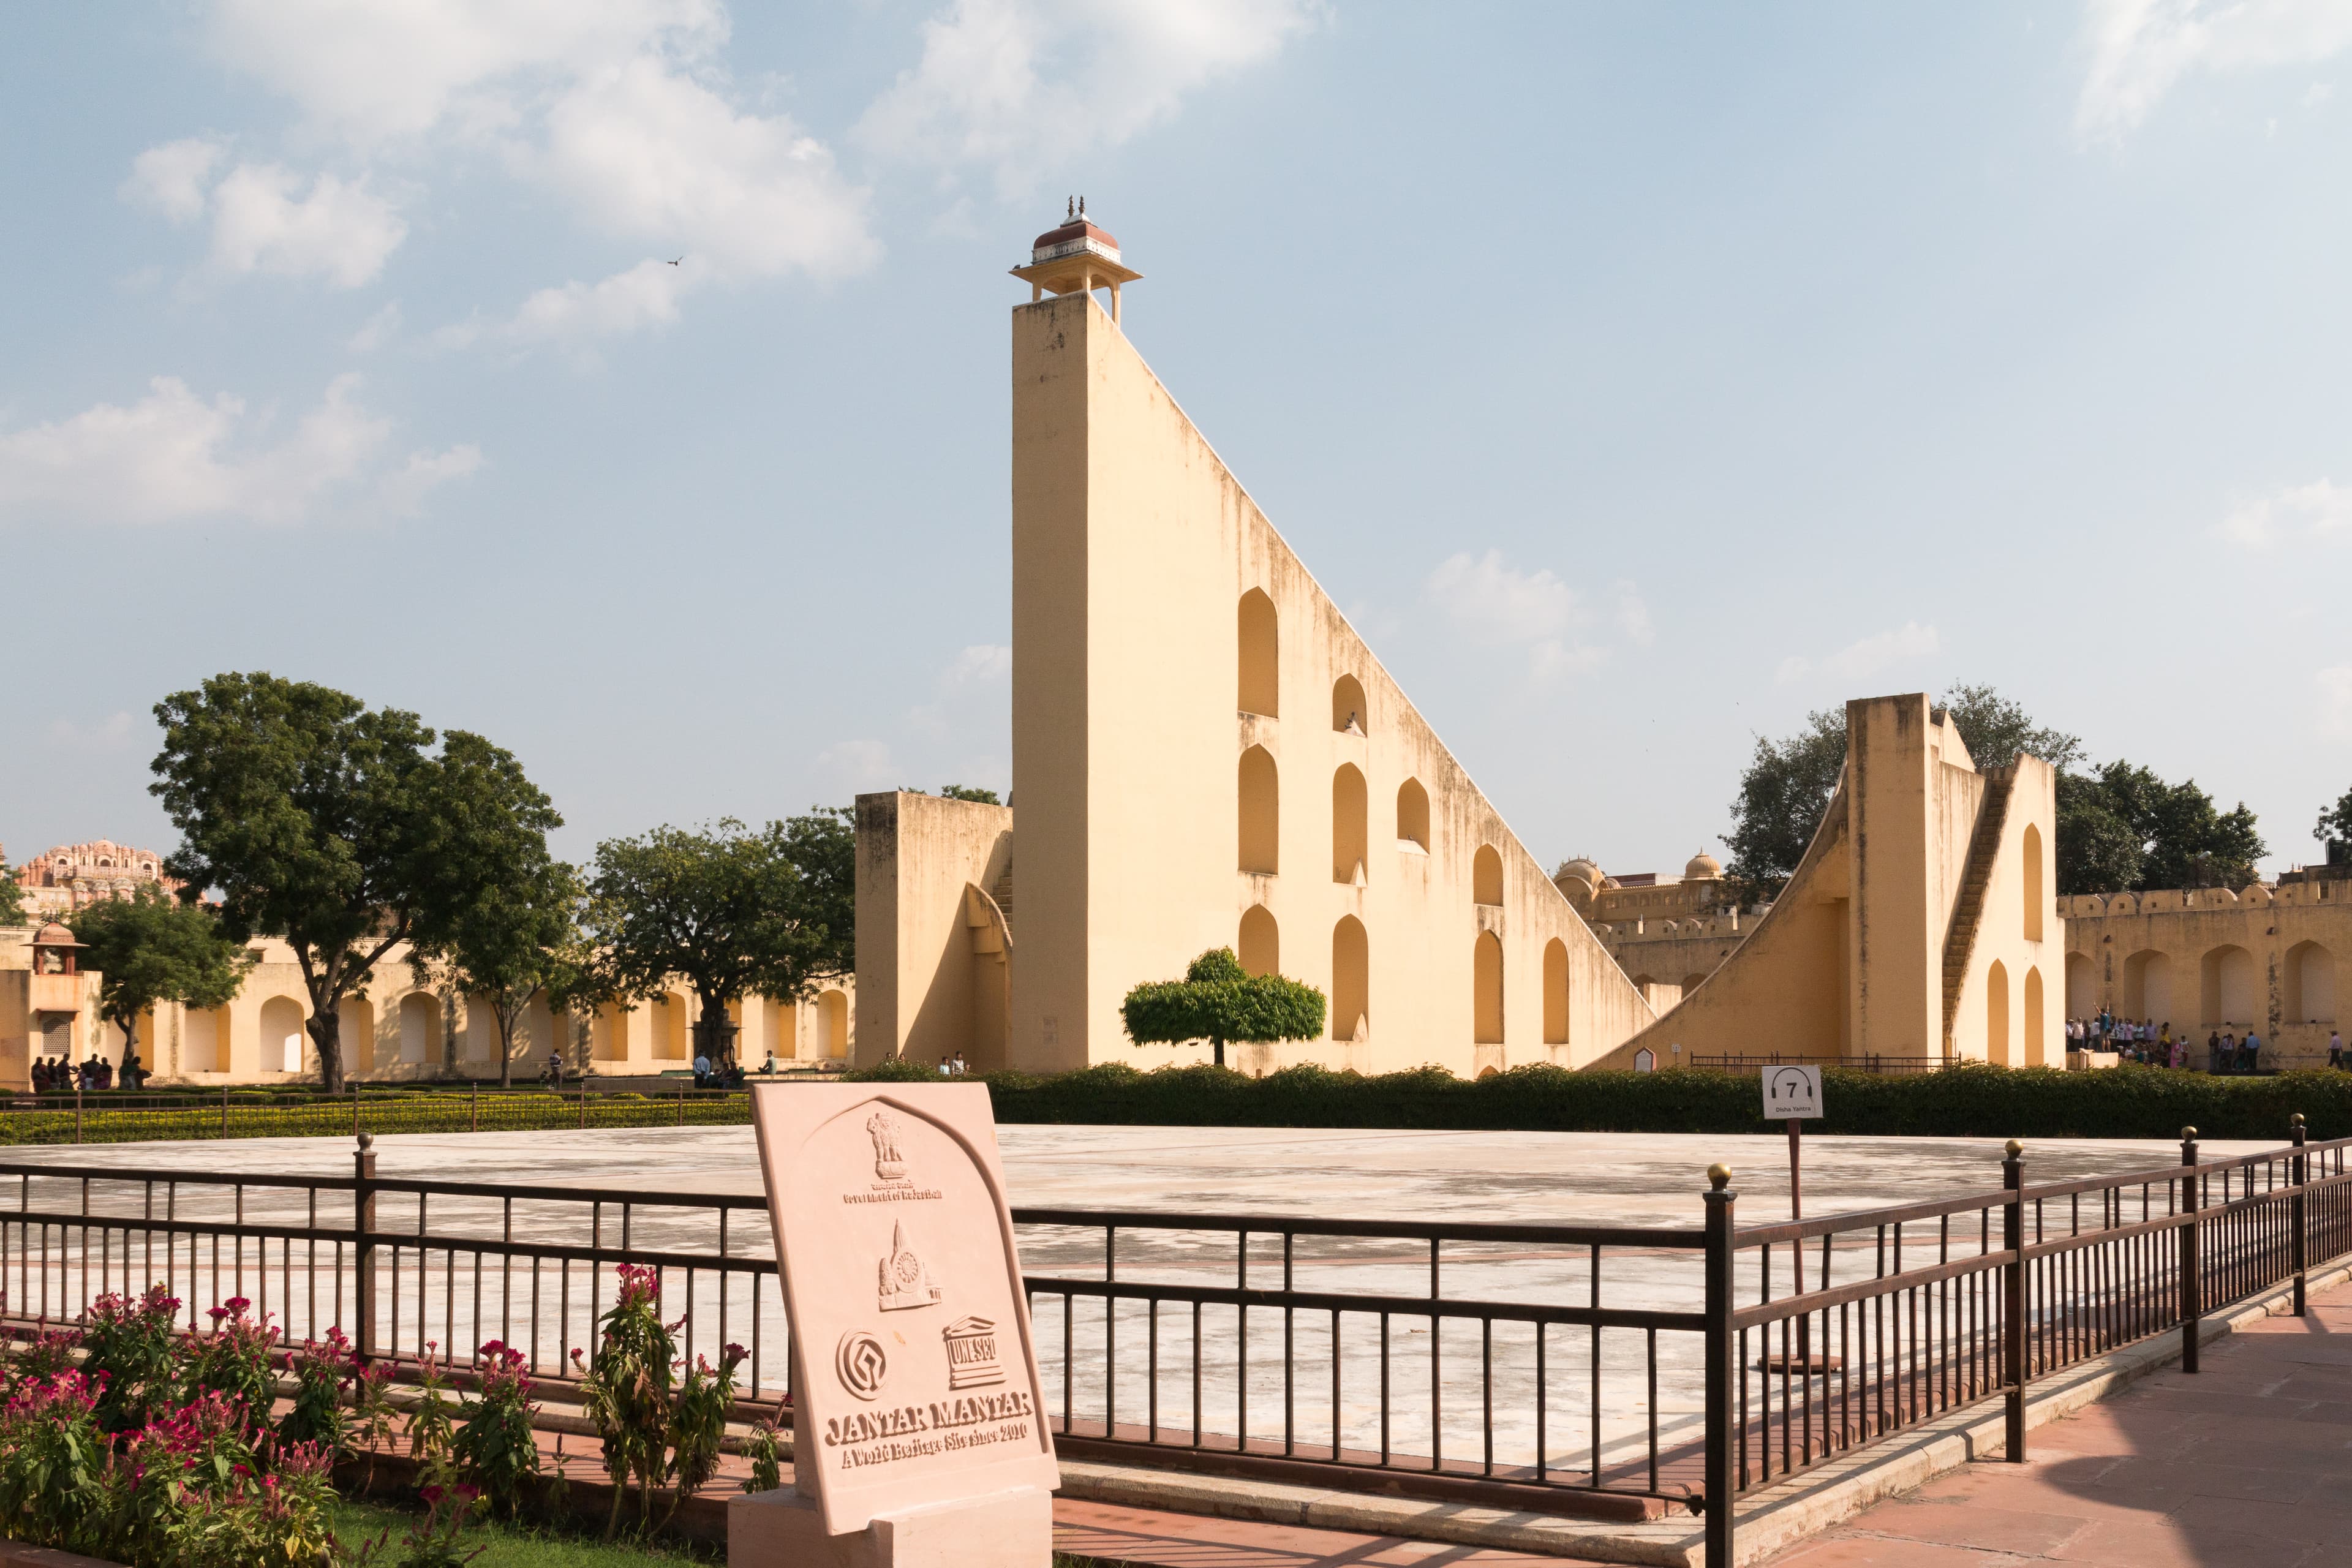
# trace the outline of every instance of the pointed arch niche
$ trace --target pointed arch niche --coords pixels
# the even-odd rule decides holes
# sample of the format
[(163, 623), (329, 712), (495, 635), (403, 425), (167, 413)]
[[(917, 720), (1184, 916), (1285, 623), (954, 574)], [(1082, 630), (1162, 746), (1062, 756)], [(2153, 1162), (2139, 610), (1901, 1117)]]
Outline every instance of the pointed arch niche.
[(1473, 889), (1474, 903), (1499, 907), (1503, 902), (1503, 868), (1498, 851), (1490, 845), (1484, 845), (1475, 852), (1473, 864)]
[(1279, 714), (1278, 616), (1272, 600), (1261, 590), (1253, 589), (1242, 596), (1238, 608), (1238, 678), (1237, 706), (1240, 710), (1272, 718)]
[(1548, 942), (1543, 953), (1543, 1042), (1548, 1045), (1569, 1044), (1569, 963), (1566, 946), (1562, 939), (1555, 938)]
[(1503, 1044), (1504, 1037), (1503, 1018), (1504, 956), (1500, 941), (1493, 932), (1480, 932), (1475, 941), (1474, 954), (1474, 1044)]
[(1353, 675), (1342, 674), (1334, 683), (1332, 693), (1332, 727), (1335, 732), (1362, 735), (1369, 733), (1369, 709), (1362, 685)]
[(1244, 752), (1238, 763), (1238, 869), (1246, 873), (1269, 875), (1278, 873), (1278, 773), (1272, 756), (1263, 746), (1253, 746)]
[(1369, 1038), (1369, 963), (1367, 933), (1362, 922), (1352, 916), (1344, 916), (1334, 925), (1332, 936), (1332, 981), (1329, 1030), (1334, 1041), (1361, 1041)]
[(1360, 885), (1366, 880), (1368, 850), (1368, 792), (1363, 773), (1351, 763), (1343, 763), (1335, 771), (1332, 783), (1332, 879), (1337, 883)]
[(1253, 976), (1279, 973), (1279, 929), (1275, 917), (1264, 906), (1253, 906), (1243, 913), (1238, 929), (1237, 956), (1244, 971)]
[(2044, 869), (2043, 840), (2036, 826), (2030, 824), (2025, 827), (2021, 844), (2023, 910), (2022, 929), (2025, 941), (2043, 941)]
[(1427, 854), (1430, 847), (1430, 806), (1426, 789), (1415, 779), (1408, 778), (1399, 788), (1396, 803), (1396, 835), (1400, 850)]

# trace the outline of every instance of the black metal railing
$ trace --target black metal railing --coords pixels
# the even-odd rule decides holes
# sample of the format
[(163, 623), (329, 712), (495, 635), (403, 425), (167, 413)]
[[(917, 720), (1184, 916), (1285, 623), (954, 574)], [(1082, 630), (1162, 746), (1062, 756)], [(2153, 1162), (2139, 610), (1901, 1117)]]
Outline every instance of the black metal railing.
[(1955, 1064), (1958, 1058), (1940, 1057), (1899, 1057), (1871, 1053), (1851, 1056), (1824, 1056), (1786, 1053), (1764, 1053), (1757, 1054), (1693, 1054), (1686, 1064), (1691, 1068), (1729, 1072), (1757, 1072), (1773, 1067), (1794, 1065), (1822, 1067), (1880, 1074), (1908, 1074), (1937, 1071)]
[[(2175, 1331), (2192, 1372), (2200, 1317), (2288, 1286), (2300, 1310), (2308, 1273), (2352, 1253), (2352, 1140), (2305, 1145), (2299, 1117), (2288, 1147), (2210, 1162), (2186, 1139), (2178, 1166), (2032, 1186), (2014, 1144), (1998, 1191), (1743, 1229), (1727, 1172), (1716, 1171), (1696, 1228), (1358, 1221), (1292, 1216), (1031, 1207), (1015, 1209), (1050, 1422), (1071, 1454), (1607, 1517), (1654, 1516), (1683, 1501), (1704, 1512), (1712, 1562), (1728, 1562), (1732, 1500), (1955, 1411), (2003, 1398), (2011, 1458), (2025, 1456), (2024, 1395), (2034, 1380)], [(521, 1350), (539, 1376), (562, 1385), (609, 1300), (615, 1264), (654, 1268), (688, 1355), (746, 1345), (745, 1404), (776, 1410), (789, 1397), (790, 1342), (763, 1197), (387, 1177), (364, 1139), (349, 1178), (22, 1162), (0, 1164), (0, 1284), (12, 1330), (78, 1321), (100, 1294), (162, 1282), (186, 1303), (188, 1331), (205, 1332), (203, 1307), (245, 1296), (299, 1341), (340, 1325), (367, 1355), (412, 1361), (437, 1350), (461, 1367), (492, 1337)]]

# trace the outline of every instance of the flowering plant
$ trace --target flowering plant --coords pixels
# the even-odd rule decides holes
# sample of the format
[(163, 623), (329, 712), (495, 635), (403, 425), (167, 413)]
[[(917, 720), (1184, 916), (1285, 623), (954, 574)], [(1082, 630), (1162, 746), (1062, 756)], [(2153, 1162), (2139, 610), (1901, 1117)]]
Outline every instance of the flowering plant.
[(670, 1415), (670, 1392), (676, 1343), (671, 1328), (659, 1318), (659, 1270), (624, 1263), (619, 1266), (619, 1289), (614, 1304), (600, 1321), (600, 1337), (593, 1360), (583, 1365), (581, 1351), (572, 1352), (575, 1365), (582, 1365), (582, 1406), (604, 1444), (604, 1465), (614, 1487), (605, 1534), (609, 1540), (616, 1530), (625, 1495), (634, 1479), (639, 1496), (641, 1520), (649, 1522), (653, 1490), (666, 1479)]
[(182, 1302), (158, 1283), (137, 1298), (111, 1292), (100, 1296), (90, 1307), (80, 1339), (85, 1373), (104, 1374), (105, 1384), (95, 1412), (100, 1427), (114, 1434), (144, 1425), (155, 1410), (171, 1403), (178, 1373), (173, 1325)]
[(253, 1303), (244, 1297), (236, 1297), (208, 1310), (211, 1332), (196, 1336), (190, 1344), (184, 1385), (191, 1396), (216, 1391), (241, 1404), (245, 1423), (258, 1426), (267, 1423), (277, 1395), (273, 1351), (279, 1331), (267, 1322), (267, 1314), (257, 1321), (247, 1316)]
[(460, 1474), (480, 1489), (494, 1512), (510, 1518), (515, 1514), (523, 1483), (540, 1474), (540, 1458), (531, 1418), (535, 1409), (525, 1353), (493, 1339), (478, 1348), (482, 1369), (478, 1400), (464, 1405), (465, 1423), (456, 1434), (451, 1451)]
[(358, 1362), (340, 1327), (329, 1327), (324, 1342), (306, 1339), (299, 1352), (290, 1352), (282, 1356), (281, 1366), (295, 1378), (296, 1389), (289, 1408), (278, 1423), (277, 1435), (281, 1443), (318, 1443), (335, 1459), (352, 1452), (351, 1418), (343, 1395), (358, 1378)]
[(683, 1501), (709, 1479), (718, 1468), (728, 1415), (733, 1405), (737, 1370), (748, 1354), (740, 1344), (730, 1343), (723, 1348), (719, 1364), (715, 1368), (699, 1354), (678, 1384), (668, 1434), (672, 1453), (669, 1468), (674, 1488), (668, 1516), (673, 1517)]

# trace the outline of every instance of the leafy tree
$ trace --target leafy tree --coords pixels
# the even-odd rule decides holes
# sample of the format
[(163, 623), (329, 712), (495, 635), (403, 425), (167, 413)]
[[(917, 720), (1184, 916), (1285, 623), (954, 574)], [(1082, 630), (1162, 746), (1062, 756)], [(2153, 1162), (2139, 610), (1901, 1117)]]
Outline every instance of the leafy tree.
[(945, 798), (991, 805), (1002, 804), (995, 791), (984, 788), (950, 784), (942, 787), (939, 794)]
[(604, 984), (616, 999), (654, 996), (682, 978), (695, 990), (702, 1008), (697, 1036), (701, 1053), (719, 1058), (728, 1004), (751, 993), (783, 1001), (803, 998), (823, 980), (855, 967), (855, 840), (852, 813), (845, 808), (820, 808), (754, 831), (734, 819), (721, 820), (711, 832), (691, 832), (666, 826), (637, 837), (601, 843), (590, 884), (585, 923)]
[(2084, 760), (2083, 742), (2076, 736), (2036, 724), (2019, 703), (1986, 685), (1955, 685), (1945, 693), (1940, 702), (1979, 770), (2010, 766), (2021, 753), (2036, 757), (2062, 773), (2080, 765)]
[[(2347, 791), (2335, 805), (2319, 815), (2314, 835), (2326, 847), (2328, 864), (2337, 864), (2345, 858), (2347, 846), (2352, 846), (2352, 791)], [(5, 899), (5, 889), (0, 889), (0, 899)], [(7, 923), (5, 918), (0, 918), (0, 924)]]
[(4, 864), (0, 864), (0, 927), (18, 926), (28, 923), (28, 917), (24, 905), (24, 889)]
[(133, 1042), (138, 1016), (162, 1001), (205, 1010), (222, 1006), (234, 998), (258, 956), (226, 932), (219, 916), (204, 905), (183, 903), (152, 882), (139, 885), (128, 898), (101, 900), (78, 912), (74, 924), (76, 938), (85, 944), (84, 965), (102, 972), (100, 1012)]
[(1210, 1042), (1215, 1066), (1223, 1067), (1226, 1042), (1266, 1043), (1318, 1037), (1324, 1028), (1328, 1006), (1323, 993), (1310, 985), (1276, 974), (1248, 975), (1229, 947), (1206, 951), (1192, 962), (1182, 981), (1141, 983), (1131, 989), (1121, 1005), (1121, 1019), (1135, 1044)]
[(570, 999), (579, 989), (578, 923), (584, 889), (577, 869), (549, 856), (543, 834), (519, 833), (508, 836), (500, 863), (477, 866), (483, 879), (478, 895), (441, 931), (414, 947), (411, 963), (421, 984), (434, 969), (465, 994), (484, 1000), (495, 1019), (500, 1043), (500, 1086), (511, 1085), (515, 1030), (533, 999), (549, 995), (551, 1018), (558, 1009), (551, 994), (560, 990)]
[(258, 934), (282, 938), (293, 950), (311, 1003), (310, 1033), (330, 1092), (343, 1087), (340, 1003), (369, 984), (375, 963), (402, 941), (442, 944), (485, 888), (477, 868), (500, 865), (519, 836), (543, 835), (562, 821), (511, 754), (465, 731), (436, 733), (405, 710), (374, 710), (338, 690), (267, 675), (226, 673), (166, 699), (154, 710), (165, 734), (152, 786), (184, 840), (165, 864), (192, 900), (206, 888), (220, 891), (222, 929), (239, 944)]
[(2058, 806), (2058, 891), (2063, 894), (2245, 885), (2258, 877), (2254, 863), (2267, 851), (2252, 812), (2242, 804), (2222, 813), (2193, 779), (2173, 785), (2145, 767), (2118, 759), (2084, 776), (2061, 776)]
[(1847, 744), (1845, 714), (1842, 708), (1812, 711), (1797, 735), (1780, 742), (1758, 735), (1755, 752), (1732, 806), (1733, 827), (1724, 841), (1733, 854), (1726, 870), (1743, 904), (1777, 897), (1800, 862), (1825, 813), (1843, 769)]

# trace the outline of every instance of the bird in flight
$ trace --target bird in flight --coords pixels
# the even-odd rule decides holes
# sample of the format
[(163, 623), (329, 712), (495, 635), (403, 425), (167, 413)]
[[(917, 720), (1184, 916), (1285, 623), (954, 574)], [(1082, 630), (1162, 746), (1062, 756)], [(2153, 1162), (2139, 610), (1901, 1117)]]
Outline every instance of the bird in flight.
[(683, 254), (679, 258), (673, 259), (667, 262), (668, 265), (678, 266), (682, 264), (683, 258)]

